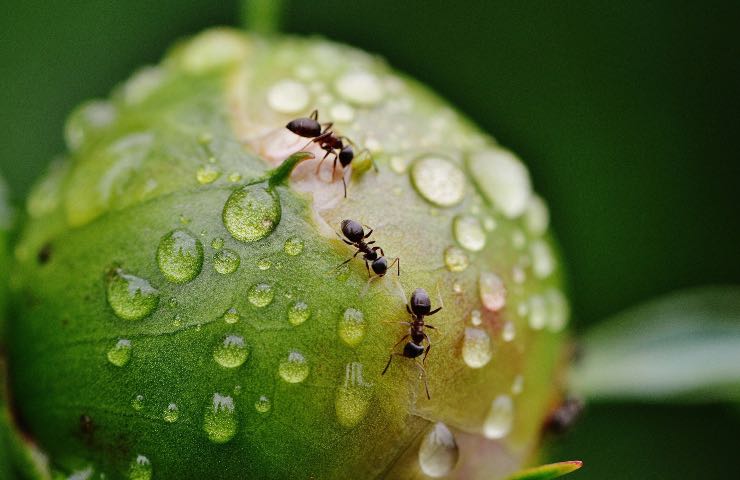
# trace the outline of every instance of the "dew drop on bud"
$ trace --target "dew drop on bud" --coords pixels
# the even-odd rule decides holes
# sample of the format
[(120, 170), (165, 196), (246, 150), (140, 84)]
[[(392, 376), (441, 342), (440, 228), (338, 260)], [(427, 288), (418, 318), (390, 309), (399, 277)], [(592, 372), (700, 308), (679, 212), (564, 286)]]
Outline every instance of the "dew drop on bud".
[(147, 280), (127, 273), (118, 267), (109, 271), (106, 277), (107, 297), (108, 303), (119, 318), (126, 320), (140, 320), (150, 315), (156, 308), (159, 302), (159, 291), (150, 284)]
[(482, 272), (479, 277), (479, 292), (481, 301), (486, 309), (493, 311), (497, 311), (503, 308), (506, 302), (506, 291), (503, 282), (499, 276), (490, 272)]
[(271, 408), (271, 402), (269, 398), (265, 395), (261, 395), (255, 402), (255, 410), (260, 413), (264, 414), (269, 412)]
[(454, 236), (458, 243), (464, 248), (470, 251), (479, 251), (483, 249), (486, 243), (486, 235), (479, 221), (476, 217), (468, 215), (456, 216), (453, 222), (453, 230)]
[(280, 221), (281, 209), (279, 198), (276, 192), (268, 189), (263, 185), (248, 185), (234, 191), (225, 203), (222, 214), (222, 220), (227, 230), (236, 240), (247, 243), (262, 239), (271, 233)]
[(152, 477), (152, 466), (150, 460), (146, 456), (142, 455), (138, 455), (131, 463), (129, 468), (129, 472), (128, 476), (129, 480), (150, 480)]
[(233, 273), (238, 269), (241, 260), (238, 254), (234, 251), (230, 249), (224, 249), (216, 252), (213, 258), (213, 266), (216, 271), (221, 274), (226, 275)]
[(176, 229), (165, 235), (160, 241), (157, 251), (157, 260), (159, 268), (162, 273), (167, 280), (173, 283), (185, 283), (193, 280), (201, 271), (203, 260), (203, 246), (201, 242), (186, 230), (180, 229)]
[(177, 421), (179, 417), (179, 410), (178, 406), (174, 403), (170, 403), (165, 409), (163, 414), (163, 418), (165, 422), (169, 423), (173, 423)]
[(305, 380), (309, 373), (309, 367), (306, 358), (299, 351), (291, 351), (285, 359), (280, 362), (278, 373), (283, 380), (289, 383), (299, 383)]
[(419, 448), (418, 457), (419, 465), (423, 473), (428, 476), (434, 478), (438, 478), (446, 476), (455, 468), (459, 458), (459, 449), (453, 434), (445, 424), (441, 422), (436, 422), (429, 430), (424, 437)]
[(467, 254), (461, 249), (454, 246), (450, 246), (444, 250), (444, 261), (448, 270), (452, 272), (460, 272), (465, 270), (469, 265), (469, 260)]
[(463, 361), (470, 367), (476, 369), (481, 368), (490, 362), (492, 355), (491, 339), (487, 332), (482, 329), (469, 327), (465, 329), (462, 351)]
[(363, 366), (361, 363), (353, 362), (345, 366), (345, 380), (343, 385), (338, 388), (335, 401), (335, 410), (338, 422), (343, 426), (347, 428), (353, 428), (357, 424), (366, 416), (372, 396), (372, 385), (365, 382), (363, 378)]
[(294, 236), (287, 239), (284, 244), (284, 249), (285, 253), (291, 256), (296, 256), (301, 254), (303, 250), (304, 244), (303, 240), (298, 237)]
[(309, 307), (305, 302), (301, 301), (296, 301), (290, 308), (288, 311), (288, 320), (292, 325), (297, 326), (305, 322), (310, 317), (311, 313)]
[(235, 408), (233, 398), (229, 396), (224, 396), (218, 393), (214, 393), (211, 404), (206, 409), (203, 426), (205, 432), (209, 440), (215, 443), (225, 443), (231, 440), (237, 432), (237, 421), (235, 417)]
[(484, 421), (483, 428), (483, 433), (486, 438), (493, 439), (500, 439), (505, 437), (511, 430), (513, 422), (514, 408), (513, 401), (510, 396), (504, 394), (496, 397), (492, 402), (488, 413)]
[(464, 173), (452, 161), (440, 156), (425, 156), (415, 161), (410, 172), (412, 182), (415, 188), (424, 199), (433, 204), (442, 207), (449, 207), (460, 203), (464, 197), (466, 180)]
[(363, 312), (353, 308), (347, 308), (343, 314), (338, 327), (338, 332), (341, 339), (349, 346), (354, 347), (358, 345), (362, 340), (364, 338), (366, 326)]
[(119, 339), (117, 343), (107, 352), (107, 358), (110, 363), (118, 367), (123, 367), (130, 362), (132, 351), (132, 345), (129, 339)]
[(250, 303), (259, 308), (265, 307), (273, 301), (274, 293), (272, 286), (264, 283), (260, 283), (252, 286), (248, 291), (247, 296)]
[(236, 335), (228, 335), (214, 348), (213, 357), (216, 362), (223, 367), (228, 368), (236, 368), (242, 365), (246, 360), (249, 354), (249, 350), (245, 342), (243, 337)]

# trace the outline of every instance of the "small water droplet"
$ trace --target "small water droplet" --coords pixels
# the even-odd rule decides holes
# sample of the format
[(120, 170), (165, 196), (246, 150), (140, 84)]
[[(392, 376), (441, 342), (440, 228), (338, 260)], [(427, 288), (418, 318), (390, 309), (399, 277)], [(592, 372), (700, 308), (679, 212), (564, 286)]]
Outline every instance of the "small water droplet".
[(457, 294), (461, 294), (462, 292), (462, 286), (461, 284), (456, 282), (456, 283), (453, 284), (453, 292)]
[(479, 220), (475, 217), (467, 215), (456, 216), (453, 222), (453, 228), (454, 236), (458, 243), (464, 248), (470, 251), (480, 251), (485, 247), (486, 241), (486, 235), (481, 226)]
[(219, 250), (224, 246), (224, 242), (223, 238), (219, 237), (217, 237), (212, 239), (211, 243), (211, 247), (215, 250)]
[(200, 240), (196, 238), (186, 230), (177, 229), (170, 232), (161, 238), (157, 251), (157, 260), (159, 268), (162, 273), (167, 280), (173, 283), (185, 283), (193, 280), (201, 271), (203, 260), (203, 246)]
[(305, 380), (309, 373), (309, 367), (306, 358), (299, 352), (294, 350), (290, 352), (286, 358), (280, 362), (278, 372), (281, 378), (288, 383), (299, 383)]
[(261, 395), (255, 403), (255, 410), (260, 413), (264, 414), (269, 412), (271, 409), (271, 402), (269, 398), (265, 395)]
[(524, 219), (525, 225), (530, 232), (536, 235), (540, 235), (546, 232), (550, 220), (548, 208), (542, 198), (536, 195), (532, 195), (527, 206)]
[(478, 310), (473, 310), (471, 313), (470, 317), (472, 325), (476, 326), (480, 326), (482, 323), (482, 319), (481, 312)]
[(557, 332), (561, 331), (567, 323), (570, 315), (570, 307), (565, 297), (559, 289), (551, 288), (544, 293), (549, 307), (549, 322), (548, 327), (550, 331)]
[(117, 343), (107, 352), (107, 357), (110, 363), (118, 367), (123, 367), (130, 362), (132, 351), (132, 345), (129, 339), (119, 339)]
[(140, 394), (135, 396), (132, 400), (131, 404), (135, 411), (140, 411), (143, 409), (144, 403), (144, 396)]
[(129, 469), (129, 480), (151, 480), (152, 476), (152, 466), (150, 460), (146, 456), (142, 455), (138, 455), (131, 463)]
[(491, 217), (485, 217), (483, 220), (483, 227), (486, 231), (490, 232), (495, 230), (497, 226), (497, 222)]
[(235, 183), (240, 182), (243, 178), (243, 176), (238, 172), (231, 172), (228, 176), (228, 180), (233, 183)]
[(270, 269), (272, 265), (272, 263), (269, 259), (263, 258), (265, 259), (260, 259), (257, 263), (257, 265), (258, 269), (264, 271)]
[(506, 303), (506, 291), (503, 282), (499, 276), (491, 272), (482, 272), (479, 277), (479, 292), (481, 301), (486, 309), (493, 311), (497, 311), (503, 308)]
[(209, 162), (206, 164), (199, 167), (196, 172), (196, 177), (197, 181), (201, 184), (208, 184), (212, 183), (217, 180), (221, 176), (221, 172), (216, 166)]
[(238, 322), (240, 318), (240, 316), (236, 308), (232, 307), (227, 310), (223, 315), (223, 320), (228, 324), (234, 324)]
[(419, 448), (418, 457), (419, 465), (423, 473), (432, 478), (438, 478), (447, 476), (455, 467), (459, 458), (459, 449), (453, 434), (445, 424), (441, 422), (436, 422), (429, 430), (424, 437)]
[(490, 362), (492, 355), (491, 339), (486, 331), (478, 328), (472, 328), (468, 327), (465, 330), (462, 352), (463, 359), (468, 366), (472, 368), (481, 368)]
[(288, 320), (292, 325), (297, 326), (305, 322), (311, 316), (311, 312), (308, 306), (305, 302), (301, 301), (296, 301), (290, 308), (288, 311)]
[(264, 283), (260, 283), (252, 286), (249, 290), (247, 296), (250, 303), (259, 308), (265, 307), (271, 303), (274, 297), (274, 292), (272, 286)]
[(179, 409), (175, 403), (170, 403), (165, 409), (163, 414), (163, 418), (165, 422), (169, 423), (173, 423), (177, 421), (179, 417)]
[(526, 208), (532, 192), (529, 174), (525, 166), (510, 152), (503, 150), (485, 150), (472, 155), (469, 160), (469, 167), (473, 177), (482, 192), (507, 218), (515, 218), (521, 215)]
[(448, 207), (458, 204), (464, 198), (466, 181), (464, 173), (451, 161), (441, 156), (426, 156), (415, 161), (410, 172), (412, 182), (415, 188), (424, 199), (437, 206)]
[(303, 250), (304, 246), (304, 242), (301, 238), (296, 236), (292, 236), (285, 241), (284, 246), (284, 250), (288, 255), (292, 256), (296, 256), (301, 254)]
[(118, 267), (109, 271), (107, 277), (107, 300), (116, 315), (120, 318), (126, 320), (140, 320), (150, 315), (156, 308), (159, 302), (159, 291), (150, 284), (147, 280), (127, 273)]
[(522, 393), (524, 384), (524, 377), (520, 374), (514, 378), (514, 379), (512, 383), (511, 390), (512, 394), (514, 395), (518, 395)]
[(238, 268), (240, 264), (240, 256), (234, 251), (230, 249), (223, 249), (215, 252), (213, 259), (213, 266), (216, 271), (221, 274), (230, 274), (235, 272)]
[(233, 398), (229, 396), (224, 396), (218, 393), (214, 393), (211, 404), (206, 409), (203, 426), (209, 440), (215, 443), (221, 444), (230, 441), (236, 433), (237, 429), (237, 420), (235, 416), (235, 408)]
[(532, 256), (533, 268), (535, 275), (539, 278), (546, 278), (554, 271), (555, 263), (552, 252), (547, 242), (543, 240), (536, 240), (531, 244), (530, 251)]
[(506, 342), (510, 342), (514, 340), (516, 335), (516, 332), (514, 323), (510, 321), (506, 321), (503, 326), (502, 331), (502, 339)]
[(363, 377), (363, 364), (354, 362), (346, 365), (345, 370), (345, 379), (344, 384), (337, 389), (337, 393), (335, 401), (335, 410), (338, 422), (343, 426), (347, 428), (351, 428), (358, 424), (366, 415), (369, 407), (372, 396), (372, 384), (365, 383)]
[(184, 215), (180, 215), (179, 220), (182, 225), (187, 225), (191, 223), (191, 219), (188, 217)]
[(173, 319), (173, 326), (177, 327), (179, 328), (182, 324), (182, 319), (180, 314), (176, 314)]
[(168, 306), (173, 309), (178, 307), (179, 305), (179, 303), (175, 297), (170, 297), (168, 300)]
[(335, 89), (343, 98), (351, 103), (366, 106), (374, 105), (384, 98), (384, 88), (377, 76), (372, 73), (364, 71), (354, 71), (346, 73), (338, 78), (335, 83)]
[(467, 254), (461, 249), (454, 246), (450, 246), (444, 250), (444, 261), (448, 270), (452, 272), (460, 272), (465, 270), (469, 265), (469, 260)]
[(215, 348), (213, 354), (214, 360), (220, 365), (226, 368), (236, 368), (242, 365), (246, 360), (249, 354), (249, 350), (242, 336), (228, 335)]
[(226, 202), (222, 214), (223, 223), (228, 231), (235, 239), (245, 243), (255, 241), (264, 238), (272, 232), (280, 221), (281, 209), (279, 198), (276, 192), (268, 189), (261, 185), (248, 185), (234, 191)]
[(310, 95), (307, 88), (303, 83), (294, 80), (286, 79), (278, 82), (269, 89), (267, 93), (267, 101), (269, 106), (277, 112), (288, 114), (301, 112), (307, 108), (310, 99)]
[(493, 400), (489, 411), (484, 421), (483, 428), (483, 433), (486, 438), (493, 439), (500, 439), (505, 437), (510, 431), (513, 425), (514, 407), (513, 402), (510, 396), (504, 394), (498, 396)]
[(347, 308), (340, 319), (338, 330), (340, 338), (349, 346), (354, 347), (358, 345), (362, 340), (364, 338), (366, 326), (363, 313), (357, 309), (351, 308)]
[(547, 320), (547, 306), (543, 297), (539, 295), (534, 295), (528, 300), (529, 314), (529, 326), (535, 330), (540, 330), (545, 327)]

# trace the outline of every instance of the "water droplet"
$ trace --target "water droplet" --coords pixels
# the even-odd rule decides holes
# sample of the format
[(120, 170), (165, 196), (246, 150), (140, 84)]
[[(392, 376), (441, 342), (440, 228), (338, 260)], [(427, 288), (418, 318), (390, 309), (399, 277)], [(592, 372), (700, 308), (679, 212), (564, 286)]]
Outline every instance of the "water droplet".
[(240, 318), (240, 316), (236, 308), (232, 307), (227, 310), (223, 315), (223, 320), (228, 324), (234, 324), (238, 322)]
[(150, 284), (147, 280), (127, 273), (118, 267), (109, 271), (107, 277), (107, 300), (116, 315), (120, 318), (126, 320), (140, 320), (150, 315), (156, 308), (159, 302), (159, 291)]
[(492, 355), (492, 351), (491, 340), (487, 332), (481, 329), (468, 327), (465, 330), (462, 352), (463, 359), (468, 366), (472, 368), (481, 368), (490, 362)]
[(354, 347), (358, 345), (362, 340), (364, 338), (366, 326), (363, 313), (357, 309), (351, 308), (347, 308), (339, 322), (338, 332), (341, 339), (349, 346)]
[(486, 438), (493, 439), (500, 439), (505, 437), (510, 432), (513, 422), (514, 407), (513, 402), (510, 396), (504, 394), (498, 396), (493, 400), (489, 411), (483, 425), (483, 433)]
[(241, 385), (235, 385), (233, 391), (234, 395), (237, 396), (241, 394), (242, 389)]
[(482, 324), (482, 320), (481, 313), (479, 310), (473, 310), (470, 316), (472, 325), (476, 326), (480, 326)]
[(497, 222), (491, 217), (485, 217), (483, 220), (483, 227), (486, 231), (490, 232), (495, 230), (497, 226)]
[(236, 271), (240, 264), (240, 258), (237, 252), (230, 249), (224, 249), (216, 252), (213, 258), (213, 266), (216, 271), (221, 274), (230, 274)]
[(157, 251), (157, 260), (159, 268), (162, 273), (167, 280), (174, 283), (185, 283), (191, 281), (200, 273), (203, 261), (203, 246), (201, 242), (186, 230), (177, 229), (170, 232), (161, 238)]
[(461, 294), (462, 292), (462, 286), (461, 284), (456, 282), (456, 283), (453, 284), (453, 292), (457, 294)]
[(510, 342), (514, 340), (516, 335), (516, 332), (514, 323), (510, 321), (506, 321), (503, 326), (502, 331), (502, 339), (506, 342)]
[(555, 263), (551, 250), (547, 242), (543, 240), (535, 240), (530, 247), (530, 251), (532, 256), (533, 268), (535, 275), (539, 278), (546, 278), (554, 271)]
[(197, 181), (201, 184), (208, 184), (212, 183), (217, 180), (221, 176), (221, 172), (216, 166), (211, 163), (209, 163), (199, 167), (196, 172), (196, 177)]
[(270, 269), (272, 265), (272, 263), (269, 259), (263, 258), (265, 259), (260, 259), (257, 263), (257, 265), (258, 269), (264, 271)]
[(140, 411), (143, 409), (144, 403), (144, 396), (140, 394), (135, 396), (132, 400), (131, 404), (135, 411)]
[(229, 396), (223, 396), (219, 393), (215, 393), (212, 398), (212, 402), (207, 408), (204, 417), (203, 427), (210, 441), (221, 444), (230, 441), (236, 433), (237, 429), (237, 421), (235, 415), (235, 408), (233, 398)]
[(486, 243), (486, 235), (482, 228), (478, 219), (472, 216), (464, 215), (455, 217), (453, 224), (453, 230), (455, 238), (462, 247), (470, 251), (479, 251), (483, 249)]
[(518, 395), (522, 393), (524, 384), (524, 377), (520, 374), (514, 378), (511, 388), (511, 391), (513, 395)]
[(458, 247), (450, 246), (444, 250), (444, 261), (448, 270), (452, 272), (460, 272), (465, 270), (469, 265), (469, 260), (466, 253)]
[(277, 112), (287, 114), (300, 112), (306, 109), (310, 99), (310, 95), (306, 86), (298, 81), (286, 79), (278, 82), (269, 89), (267, 93), (267, 101), (269, 106)]
[(131, 463), (129, 469), (129, 480), (151, 480), (152, 476), (152, 466), (150, 460), (146, 456), (142, 455), (138, 455)]
[(175, 297), (170, 297), (168, 300), (168, 306), (173, 309), (178, 307), (179, 305), (179, 303)]
[(177, 421), (179, 417), (179, 409), (175, 403), (170, 403), (165, 409), (163, 415), (163, 419), (168, 423), (173, 423)]
[(284, 244), (284, 250), (288, 255), (292, 256), (296, 256), (301, 254), (304, 247), (304, 243), (302, 239), (296, 236), (294, 236), (287, 239)]
[(510, 152), (503, 150), (485, 150), (472, 155), (469, 160), (469, 167), (473, 177), (482, 192), (506, 217), (515, 218), (521, 215), (527, 207), (531, 194), (531, 184), (529, 174), (525, 166)]
[(369, 72), (361, 71), (355, 71), (346, 73), (338, 78), (335, 83), (335, 89), (343, 98), (351, 103), (366, 106), (374, 105), (384, 98), (384, 91), (383, 86), (377, 76)]
[(503, 308), (506, 303), (506, 291), (503, 282), (499, 276), (490, 272), (482, 272), (479, 277), (479, 292), (481, 301), (486, 309), (493, 311), (497, 311)]
[(558, 332), (564, 328), (568, 321), (570, 314), (570, 307), (565, 297), (559, 289), (551, 288), (545, 292), (545, 296), (549, 305), (549, 322), (548, 326), (551, 331)]
[(187, 225), (191, 223), (191, 219), (188, 217), (184, 215), (180, 215), (179, 220), (182, 225)]
[(265, 395), (261, 395), (255, 403), (255, 410), (260, 413), (264, 414), (269, 412), (271, 408), (271, 402), (269, 398)]
[(176, 314), (173, 320), (173, 326), (177, 327), (179, 328), (182, 324), (182, 319), (180, 314)]
[(243, 177), (242, 177), (241, 173), (237, 172), (231, 172), (228, 176), (228, 180), (233, 183), (236, 183), (241, 181)]
[(223, 223), (231, 235), (236, 239), (242, 242), (252, 242), (264, 238), (272, 232), (280, 221), (281, 209), (279, 198), (276, 192), (269, 190), (261, 185), (249, 185), (234, 191), (226, 202), (222, 214)]
[(351, 428), (358, 424), (366, 415), (372, 396), (372, 385), (364, 382), (363, 377), (363, 365), (356, 362), (345, 365), (345, 379), (344, 384), (337, 389), (337, 395), (335, 401), (335, 410), (338, 422), (343, 426), (347, 428)]
[(86, 143), (89, 139), (114, 122), (118, 114), (116, 108), (111, 102), (98, 100), (86, 102), (76, 109), (68, 118), (65, 125), (65, 140), (70, 151), (76, 151)]
[(455, 467), (459, 458), (459, 450), (453, 434), (445, 424), (441, 422), (437, 422), (430, 429), (424, 437), (419, 448), (418, 457), (419, 465), (424, 474), (430, 477), (437, 478), (447, 476)]
[(311, 312), (308, 306), (305, 302), (301, 301), (296, 301), (290, 308), (288, 311), (288, 320), (292, 325), (297, 326), (305, 322), (310, 316)]
[(291, 351), (285, 359), (280, 362), (278, 373), (283, 380), (289, 383), (299, 383), (305, 380), (309, 373), (309, 367), (306, 359), (299, 351)]
[(218, 344), (214, 350), (213, 355), (214, 360), (220, 365), (226, 368), (236, 368), (242, 365), (249, 355), (249, 350), (242, 336), (228, 335)]
[(545, 233), (549, 225), (549, 210), (542, 198), (536, 195), (532, 195), (527, 206), (524, 219), (527, 228), (532, 234), (539, 235)]
[(117, 343), (107, 352), (107, 357), (110, 363), (118, 367), (123, 367), (130, 362), (132, 351), (132, 346), (130, 340), (124, 339), (119, 339)]
[(529, 326), (535, 330), (541, 330), (546, 325), (547, 319), (547, 308), (546, 303), (543, 297), (539, 295), (534, 295), (528, 300), (529, 312)]
[(465, 191), (465, 175), (458, 167), (449, 160), (440, 156), (426, 156), (415, 161), (410, 172), (412, 183), (421, 196), (432, 204), (443, 207), (453, 206), (462, 201)]
[(215, 250), (219, 250), (224, 246), (224, 242), (223, 238), (217, 237), (212, 239), (211, 243), (211, 247)]
[(332, 106), (330, 110), (330, 117), (336, 122), (342, 122), (347, 123), (351, 122), (354, 118), (355, 112), (354, 108), (349, 105), (345, 103), (339, 103)]
[(259, 308), (265, 307), (271, 303), (274, 297), (274, 292), (271, 285), (262, 283), (251, 286), (249, 290), (247, 296), (250, 303)]

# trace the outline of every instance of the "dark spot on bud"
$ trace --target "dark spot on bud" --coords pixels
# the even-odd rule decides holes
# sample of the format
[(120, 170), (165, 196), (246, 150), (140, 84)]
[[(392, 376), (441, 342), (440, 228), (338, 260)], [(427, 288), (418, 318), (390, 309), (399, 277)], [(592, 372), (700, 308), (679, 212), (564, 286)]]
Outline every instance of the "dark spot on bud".
[(569, 396), (565, 399), (561, 405), (551, 412), (545, 421), (543, 428), (543, 432), (557, 435), (561, 435), (566, 433), (571, 430), (573, 426), (580, 417), (584, 409), (584, 403), (581, 398)]
[(38, 263), (42, 265), (46, 264), (50, 261), (52, 254), (52, 247), (51, 243), (47, 242), (40, 249), (37, 254), (37, 259)]

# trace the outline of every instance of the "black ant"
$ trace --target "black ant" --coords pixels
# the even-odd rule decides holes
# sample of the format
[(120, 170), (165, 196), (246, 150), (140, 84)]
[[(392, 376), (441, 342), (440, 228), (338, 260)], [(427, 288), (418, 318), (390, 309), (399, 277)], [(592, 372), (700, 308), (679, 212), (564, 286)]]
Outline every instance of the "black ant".
[[(354, 149), (351, 140), (343, 136), (338, 136), (332, 131), (333, 122), (319, 123), (318, 118), (318, 110), (314, 110), (309, 117), (303, 117), (292, 120), (285, 126), (291, 132), (302, 137), (312, 139), (302, 148), (305, 148), (312, 143), (318, 144), (326, 153), (319, 162), (316, 169), (317, 175), (323, 162), (330, 155), (334, 154), (334, 161), (332, 171), (332, 179), (334, 176), (338, 160), (343, 170), (342, 177), (345, 199), (347, 195), (347, 186), (344, 171), (351, 163), (355, 157)], [(366, 149), (359, 153), (369, 152)], [(373, 161), (373, 167), (377, 170)], [(345, 145), (345, 140), (348, 144)]]
[(340, 264), (337, 268), (342, 266), (354, 259), (358, 254), (363, 253), (363, 258), (369, 277), (371, 276), (370, 269), (379, 277), (384, 276), (389, 268), (397, 263), (398, 274), (400, 277), (400, 260), (397, 256), (390, 265), (389, 265), (382, 248), (378, 246), (370, 247), (375, 241), (364, 241), (369, 238), (373, 231), (369, 226), (366, 234), (361, 224), (353, 220), (346, 219), (341, 222), (341, 230), (345, 238), (340, 237), (345, 243), (358, 249), (353, 256)]
[[(407, 311), (412, 317), (412, 322), (399, 322), (409, 326), (409, 333), (403, 337), (392, 347), (388, 362), (383, 370), (382, 375), (386, 373), (394, 356), (416, 359), (423, 354), (422, 364), (420, 364), (415, 360), (415, 365), (421, 370), (424, 381), (427, 397), (431, 400), (426, 376), (425, 363), (431, 347), (431, 341), (424, 329), (427, 328), (435, 329), (435, 327), (425, 323), (424, 317), (433, 315), (440, 311), (442, 307), (431, 310), (431, 301), (429, 296), (425, 290), (421, 288), (417, 288), (412, 292), (409, 303), (406, 306)], [(395, 348), (409, 337), (412, 339), (404, 345), (402, 353), (392, 352)], [(426, 340), (427, 348), (423, 347)]]

